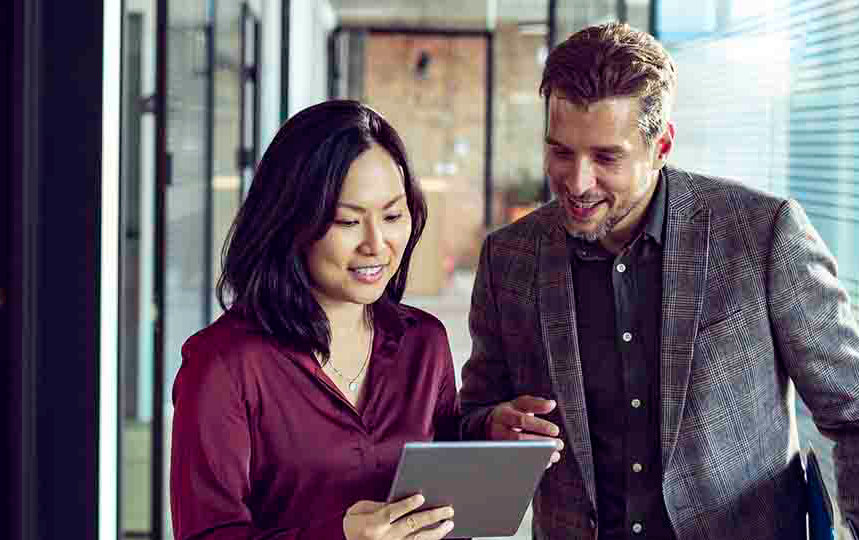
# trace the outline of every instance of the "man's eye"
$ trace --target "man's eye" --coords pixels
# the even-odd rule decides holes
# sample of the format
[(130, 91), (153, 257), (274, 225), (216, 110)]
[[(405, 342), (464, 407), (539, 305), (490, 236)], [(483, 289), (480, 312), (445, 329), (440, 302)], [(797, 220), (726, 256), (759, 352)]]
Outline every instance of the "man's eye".
[(602, 163), (606, 163), (608, 164), (615, 163), (617, 160), (617, 156), (616, 156), (612, 154), (600, 154), (597, 156), (597, 160)]

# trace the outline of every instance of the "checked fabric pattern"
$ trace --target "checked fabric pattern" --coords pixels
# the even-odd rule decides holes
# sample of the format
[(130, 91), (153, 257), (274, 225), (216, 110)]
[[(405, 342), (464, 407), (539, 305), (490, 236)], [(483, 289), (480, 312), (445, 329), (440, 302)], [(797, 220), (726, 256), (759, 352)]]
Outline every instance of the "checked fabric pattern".
[[(663, 309), (661, 329), (661, 435), (664, 501), (678, 540), (705, 539), (756, 540), (805, 538), (803, 483), (794, 405), (797, 390), (809, 407), (820, 431), (837, 442), (833, 452), (841, 511), (856, 521), (859, 516), (859, 330), (844, 289), (838, 284), (836, 263), (798, 204), (727, 181), (667, 167), (661, 173), (669, 191), (663, 263)], [(560, 405), (548, 418), (560, 426), (566, 445), (561, 462), (547, 471), (534, 498), (534, 540), (595, 539), (598, 528), (593, 460), (576, 331), (576, 310), (573, 283), (560, 207), (553, 201), (517, 222), (492, 233), (485, 241), (474, 287), (469, 324), (474, 348), (462, 374), (463, 437), (482, 438), (486, 416), (495, 404), (526, 394), (556, 399)]]

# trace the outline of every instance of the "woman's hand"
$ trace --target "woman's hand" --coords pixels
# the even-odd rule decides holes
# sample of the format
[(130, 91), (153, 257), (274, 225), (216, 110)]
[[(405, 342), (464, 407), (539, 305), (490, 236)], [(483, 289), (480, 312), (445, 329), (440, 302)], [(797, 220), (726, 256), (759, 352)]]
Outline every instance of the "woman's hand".
[(384, 503), (364, 500), (356, 503), (348, 509), (343, 521), (343, 528), (347, 540), (440, 540), (453, 529), (454, 524), (450, 519), (453, 515), (453, 508), (449, 506), (419, 512), (411, 513), (425, 503), (423, 495), (415, 495), (393, 503)]

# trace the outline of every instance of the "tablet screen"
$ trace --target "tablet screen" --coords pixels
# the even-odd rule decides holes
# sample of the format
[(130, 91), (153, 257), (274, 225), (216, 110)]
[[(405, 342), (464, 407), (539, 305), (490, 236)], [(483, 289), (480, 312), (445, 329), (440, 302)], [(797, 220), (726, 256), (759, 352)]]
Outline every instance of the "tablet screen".
[(418, 511), (449, 505), (453, 506), (455, 527), (445, 538), (460, 538), (513, 535), (517, 530), (543, 474), (556, 447), (552, 440), (534, 441), (491, 441), (408, 443), (403, 448), (388, 500), (392, 502), (419, 493), (425, 497), (426, 502)]

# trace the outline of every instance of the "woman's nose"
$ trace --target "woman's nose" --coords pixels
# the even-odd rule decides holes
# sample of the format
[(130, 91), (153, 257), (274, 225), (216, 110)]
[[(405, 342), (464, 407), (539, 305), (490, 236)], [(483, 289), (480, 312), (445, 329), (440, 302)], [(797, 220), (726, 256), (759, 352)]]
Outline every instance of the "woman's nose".
[(382, 250), (384, 239), (383, 232), (378, 224), (373, 220), (367, 220), (364, 231), (364, 237), (360, 247), (363, 253), (369, 255), (374, 255), (378, 253)]

